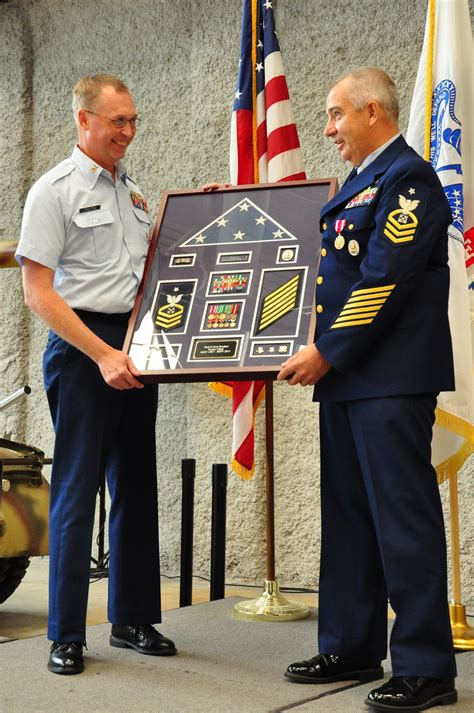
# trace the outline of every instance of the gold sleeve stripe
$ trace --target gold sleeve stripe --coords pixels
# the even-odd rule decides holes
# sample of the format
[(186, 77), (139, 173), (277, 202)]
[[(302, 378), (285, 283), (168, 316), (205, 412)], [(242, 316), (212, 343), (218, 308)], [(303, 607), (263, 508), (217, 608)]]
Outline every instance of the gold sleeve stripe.
[(395, 284), (391, 284), (393, 285), (389, 285), (383, 286), (370, 288), (357, 290), (353, 291), (352, 296), (362, 294), (366, 294), (379, 292), (383, 291), (388, 290), (392, 291), (395, 286)]
[(355, 307), (367, 305), (372, 305), (383, 304), (386, 300), (390, 293), (382, 293), (371, 298), (362, 296), (357, 298), (349, 298), (346, 304), (348, 306)]
[(263, 308), (262, 313), (262, 317), (268, 313), (280, 308), (284, 303), (290, 299), (293, 299), (297, 292), (297, 285), (290, 288), (286, 294), (284, 293), (279, 296), (271, 301), (266, 302)]
[(384, 303), (385, 301), (378, 303), (367, 306), (361, 306), (357, 305), (351, 306), (345, 306), (340, 313), (341, 315), (344, 314), (370, 312), (374, 311), (378, 312), (380, 308)]
[(333, 329), (349, 326), (354, 326), (367, 324), (371, 324), (390, 295), (395, 285), (390, 285), (358, 290), (354, 290), (331, 327)]
[(286, 292), (290, 287), (297, 287), (299, 280), (299, 275), (295, 275), (295, 276), (282, 285), (278, 288), (269, 294), (267, 297), (270, 296), (274, 298), (283, 292)]
[(358, 320), (349, 322), (341, 323), (334, 323), (331, 328), (331, 329), (335, 329), (343, 327), (354, 326), (369, 324), (374, 320), (370, 319), (368, 320)]
[(358, 313), (347, 315), (341, 315), (335, 320), (334, 324), (339, 324), (337, 323), (346, 322), (355, 319), (367, 319), (371, 318), (370, 321), (373, 321), (373, 318), (377, 315), (377, 311), (370, 313)]

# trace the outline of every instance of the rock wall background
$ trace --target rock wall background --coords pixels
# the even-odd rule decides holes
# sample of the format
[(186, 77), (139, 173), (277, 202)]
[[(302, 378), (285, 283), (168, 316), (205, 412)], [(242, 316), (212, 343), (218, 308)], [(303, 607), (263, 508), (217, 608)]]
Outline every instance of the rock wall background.
[[(0, 4), (0, 173), (1, 177), (0, 238), (18, 238), (26, 192), (35, 179), (70, 153), (76, 138), (70, 106), (71, 85), (87, 72), (110, 71), (127, 81), (142, 117), (141, 129), (128, 153), (129, 174), (137, 178), (155, 213), (163, 191), (199, 186), (210, 180), (228, 180), (229, 121), (239, 58), (241, 0), (134, 0), (7, 0)], [(401, 127), (405, 131), (422, 42), (427, 4), (425, 0), (361, 0), (356, 4), (339, 0), (274, 0), (276, 22), (308, 177), (336, 176), (341, 183), (348, 171), (323, 136), (326, 85), (349, 68), (367, 64), (380, 65), (396, 79), (402, 100)], [(195, 518), (195, 574), (209, 576), (211, 483), (211, 464), (230, 461), (231, 409), (229, 401), (211, 392), (205, 384), (161, 386), (157, 436), (160, 499), (162, 572), (171, 575), (179, 573), (181, 487), (180, 458), (192, 457), (197, 459)], [(275, 385), (275, 449), (276, 545), (277, 570), (282, 584), (316, 588), (319, 563), (319, 448), (316, 407), (311, 401), (311, 390)], [(0, 430), (52, 453), (53, 435), (41, 378), (41, 356), (47, 329), (23, 306), (20, 270), (0, 270), (0, 397), (29, 382), (33, 394), (0, 415)], [(264, 408), (256, 416), (257, 464), (254, 480), (244, 483), (230, 472), (228, 490), (227, 581), (259, 584), (265, 576), (264, 507)], [(474, 465), (470, 461), (459, 476), (463, 602), (474, 611), (474, 567), (471, 478)], [(137, 451), (136, 485), (140, 487), (139, 446), (131, 444)], [(444, 508), (448, 506), (447, 483), (441, 486)]]

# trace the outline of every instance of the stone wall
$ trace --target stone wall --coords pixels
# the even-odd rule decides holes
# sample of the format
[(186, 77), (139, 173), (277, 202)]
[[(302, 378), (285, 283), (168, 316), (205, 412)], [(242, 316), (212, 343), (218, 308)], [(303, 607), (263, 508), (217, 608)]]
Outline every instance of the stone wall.
[[(0, 3), (0, 103), (1, 109), (0, 168), (3, 179), (0, 206), (0, 237), (18, 239), (25, 193), (36, 178), (71, 152), (76, 137), (70, 107), (70, 87), (86, 72), (111, 71), (129, 84), (143, 121), (127, 160), (130, 174), (137, 178), (155, 213), (163, 191), (200, 186), (208, 180), (228, 180), (229, 122), (239, 55), (241, 0), (64, 0), (9, 0)], [(337, 0), (274, 0), (277, 26), (308, 177), (346, 176), (347, 170), (323, 136), (326, 84), (348, 68), (370, 63), (384, 67), (397, 81), (402, 99), (401, 128), (405, 130), (423, 37), (426, 0), (344, 2)], [(161, 385), (157, 435), (160, 487), (162, 570), (170, 576), (179, 572), (180, 507), (181, 499), (180, 461), (184, 456), (197, 458), (196, 497), (195, 574), (209, 575), (211, 482), (211, 463), (230, 461), (231, 404), (202, 385)], [(318, 571), (319, 516), (317, 408), (311, 401), (311, 390), (275, 385), (276, 568), (284, 585), (316, 587)], [(41, 380), (41, 354), (47, 330), (23, 305), (20, 270), (1, 270), (0, 396), (29, 382), (33, 395), (0, 416), (0, 431), (12, 431), (14, 436), (52, 452), (53, 435)], [(257, 465), (254, 480), (245, 483), (230, 473), (228, 493), (227, 581), (260, 583), (265, 574), (263, 461), (264, 457), (263, 408), (256, 417)], [(463, 602), (474, 608), (472, 525), (471, 464), (467, 464), (459, 477)], [(447, 484), (441, 485), (444, 507), (448, 507)], [(140, 488), (139, 455), (135, 481)]]

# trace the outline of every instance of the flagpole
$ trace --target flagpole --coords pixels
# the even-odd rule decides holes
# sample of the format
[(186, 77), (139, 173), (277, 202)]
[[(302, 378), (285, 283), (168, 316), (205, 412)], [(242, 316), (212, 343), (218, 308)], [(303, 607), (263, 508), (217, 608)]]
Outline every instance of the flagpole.
[(265, 407), (266, 459), (265, 482), (266, 514), (266, 579), (272, 581), (276, 580), (275, 569), (275, 539), (274, 516), (274, 442), (273, 419), (273, 382), (270, 380), (265, 380)]
[(461, 604), (460, 552), (459, 535), (459, 521), (458, 490), (457, 471), (449, 475), (450, 509), (451, 554), (452, 565), (453, 583), (453, 602), (449, 604), (450, 619), (453, 638), (453, 644), (456, 649), (465, 650), (474, 650), (474, 628), (468, 625), (466, 617), (465, 606)]
[(280, 594), (278, 581), (275, 574), (274, 494), (274, 420), (273, 397), (273, 382), (270, 378), (265, 383), (265, 436), (266, 442), (265, 446), (266, 454), (265, 487), (266, 519), (266, 572), (267, 576), (261, 596), (254, 600), (245, 600), (236, 604), (234, 608), (234, 618), (256, 621), (291, 621), (306, 618), (309, 614), (309, 608), (300, 603), (289, 601)]

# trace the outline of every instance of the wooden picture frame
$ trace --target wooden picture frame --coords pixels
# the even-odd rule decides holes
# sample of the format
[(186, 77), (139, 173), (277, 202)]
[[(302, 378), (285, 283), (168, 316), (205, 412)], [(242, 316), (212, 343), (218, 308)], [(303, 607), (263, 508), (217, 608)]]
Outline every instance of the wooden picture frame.
[(275, 379), (283, 361), (313, 339), (315, 322), (314, 307), (315, 284), (321, 244), (319, 225), (319, 211), (337, 192), (337, 179), (326, 179), (241, 186), (209, 192), (198, 190), (168, 192), (163, 195), (145, 266), (143, 278), (138, 291), (124, 345), (124, 351), (131, 356), (144, 382), (174, 382)]

